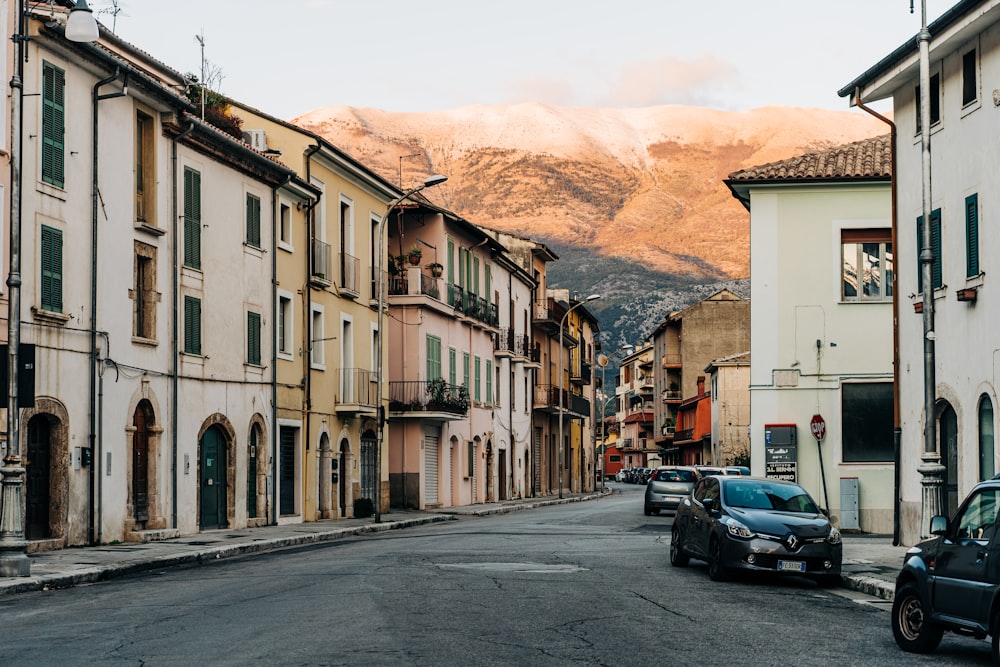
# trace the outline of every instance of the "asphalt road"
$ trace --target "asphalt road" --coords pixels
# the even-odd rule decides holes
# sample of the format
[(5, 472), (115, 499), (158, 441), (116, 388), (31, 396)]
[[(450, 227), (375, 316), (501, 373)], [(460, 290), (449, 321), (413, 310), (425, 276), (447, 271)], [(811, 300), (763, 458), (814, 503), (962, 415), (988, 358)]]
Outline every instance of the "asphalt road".
[(171, 569), (72, 589), (15, 595), (0, 601), (0, 665), (17, 665), (739, 665), (990, 665), (987, 642), (947, 635), (937, 654), (922, 657), (901, 653), (890, 636), (888, 607), (862, 595), (817, 588), (810, 580), (754, 578), (724, 583), (709, 582), (704, 565), (696, 561), (686, 569), (671, 568), (667, 558), (670, 516), (642, 516), (642, 486), (616, 485), (621, 491), (611, 498), (431, 525), (215, 564)]

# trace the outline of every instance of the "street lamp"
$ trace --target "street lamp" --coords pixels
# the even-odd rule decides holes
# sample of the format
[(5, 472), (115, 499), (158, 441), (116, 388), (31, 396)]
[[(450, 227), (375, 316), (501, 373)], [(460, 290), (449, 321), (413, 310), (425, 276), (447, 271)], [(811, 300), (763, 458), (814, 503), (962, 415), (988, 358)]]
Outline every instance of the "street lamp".
[(568, 316), (572, 311), (588, 302), (601, 298), (600, 294), (593, 294), (586, 297), (585, 301), (580, 301), (570, 306), (561, 318), (559, 330), (559, 349), (557, 370), (558, 374), (559, 422), (558, 436), (559, 458), (559, 498), (563, 498), (564, 464), (563, 420), (564, 404), (564, 399), (562, 386), (563, 372), (562, 362), (563, 342), (564, 337), (563, 334), (565, 323)]
[(598, 363), (601, 367), (602, 375), (602, 388), (603, 396), (601, 405), (602, 449), (600, 460), (601, 493), (605, 490), (605, 474), (604, 456), (607, 450), (607, 442), (606, 410), (607, 404), (617, 395), (613, 394), (610, 398), (607, 397), (606, 374), (606, 368), (611, 358), (622, 352), (631, 353), (636, 348), (631, 344), (627, 344), (608, 355), (600, 355), (598, 359)]
[[(18, 2), (16, 20), (18, 32), (12, 38), (15, 44), (15, 70), (11, 80), (10, 169), (9, 271), (6, 283), (9, 289), (8, 304), (7, 368), (8, 372), (7, 402), (7, 453), (0, 468), (2, 479), (2, 495), (0, 499), (0, 576), (30, 576), (30, 562), (27, 556), (27, 544), (24, 531), (25, 517), (21, 491), (25, 474), (25, 469), (20, 455), (18, 373), (20, 362), (18, 351), (21, 331), (20, 298), (21, 277), (20, 270), (21, 248), (21, 187), (23, 103), (24, 43), (28, 40), (26, 22), (25, 1)], [(99, 35), (97, 24), (85, 0), (79, 0), (71, 11), (65, 34), (70, 41), (87, 42), (95, 41)]]
[(378, 422), (375, 460), (376, 480), (374, 511), (376, 524), (381, 521), (381, 451), (384, 438), (383, 434), (386, 421), (383, 397), (384, 370), (383, 349), (386, 341), (383, 329), (385, 296), (384, 261), (385, 254), (384, 243), (386, 222), (395, 208), (408, 198), (426, 188), (435, 186), (447, 180), (447, 176), (436, 174), (427, 178), (422, 184), (411, 189), (388, 204), (385, 214), (379, 222), (378, 237), (379, 248), (378, 259), (379, 265), (377, 326), (378, 342), (376, 365), (377, 380)]

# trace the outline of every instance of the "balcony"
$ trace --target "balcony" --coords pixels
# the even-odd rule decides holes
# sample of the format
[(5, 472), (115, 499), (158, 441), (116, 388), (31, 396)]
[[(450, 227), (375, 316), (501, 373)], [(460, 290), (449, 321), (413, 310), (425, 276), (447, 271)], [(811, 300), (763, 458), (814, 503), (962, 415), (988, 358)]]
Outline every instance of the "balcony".
[(337, 414), (377, 414), (378, 398), (377, 394), (378, 388), (376, 374), (370, 370), (351, 368), (338, 369), (338, 380), (335, 410)]
[(318, 239), (312, 238), (310, 246), (310, 283), (315, 286), (324, 288), (328, 287), (332, 284), (331, 263), (331, 247), (326, 243)]
[(498, 358), (510, 357), (514, 355), (515, 339), (514, 330), (508, 327), (504, 327), (493, 337), (494, 345), (494, 356)]
[(558, 335), (562, 317), (566, 314), (567, 308), (552, 298), (546, 298), (548, 299), (536, 301), (534, 305), (533, 320), (534, 325), (542, 331), (546, 332), (550, 335)]
[(680, 354), (664, 354), (661, 359), (661, 365), (663, 369), (676, 368), (682, 368), (682, 358)]
[(680, 390), (664, 390), (662, 393), (662, 402), (666, 404), (678, 404), (682, 402), (682, 395)]
[(341, 263), (340, 282), (341, 293), (349, 297), (356, 298), (360, 296), (360, 289), (359, 270), (360, 260), (346, 253), (341, 253), (340, 256)]
[(393, 418), (415, 418), (436, 421), (450, 421), (464, 418), (468, 413), (470, 402), (467, 387), (446, 383), (441, 378), (430, 381), (394, 381), (389, 383), (389, 411)]
[(584, 361), (579, 364), (580, 368), (571, 370), (571, 374), (570, 381), (574, 384), (580, 386), (586, 386), (591, 383), (592, 375), (592, 367), (590, 363)]
[(681, 444), (685, 442), (693, 441), (693, 436), (694, 428), (687, 429), (677, 430), (675, 434), (674, 440), (675, 444)]
[(565, 389), (561, 389), (555, 385), (537, 385), (534, 390), (533, 408), (552, 414), (559, 414), (560, 393), (562, 397), (562, 405), (563, 413), (578, 417), (590, 417), (590, 401), (583, 397), (571, 393)]

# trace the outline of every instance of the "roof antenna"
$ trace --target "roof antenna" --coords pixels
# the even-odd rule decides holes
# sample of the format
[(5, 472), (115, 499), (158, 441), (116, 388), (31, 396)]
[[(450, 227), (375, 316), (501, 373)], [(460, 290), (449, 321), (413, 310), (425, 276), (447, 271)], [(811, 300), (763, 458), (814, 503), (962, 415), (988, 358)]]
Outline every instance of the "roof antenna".
[(204, 121), (205, 117), (205, 58), (204, 51), (205, 47), (204, 34), (203, 28), (201, 34), (195, 36), (201, 47), (201, 77), (199, 82), (201, 94), (201, 120)]

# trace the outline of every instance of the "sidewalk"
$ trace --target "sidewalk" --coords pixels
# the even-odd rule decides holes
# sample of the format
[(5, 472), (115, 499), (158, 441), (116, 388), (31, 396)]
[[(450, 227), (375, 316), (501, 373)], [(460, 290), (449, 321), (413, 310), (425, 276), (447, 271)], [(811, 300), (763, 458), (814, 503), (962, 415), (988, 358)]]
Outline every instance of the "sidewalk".
[[(372, 518), (335, 520), (272, 526), (248, 529), (209, 531), (163, 541), (77, 547), (30, 554), (31, 577), (0, 577), (0, 596), (11, 594), (54, 589), (101, 581), (160, 568), (263, 553), (293, 547), (320, 543), (352, 536), (407, 528), (455, 519), (458, 515), (482, 516), (601, 498), (601, 493), (571, 494), (561, 499), (555, 496), (458, 507), (432, 511), (395, 511), (382, 515), (380, 524)], [(888, 536), (844, 535), (844, 586), (885, 599), (892, 599), (894, 578), (900, 567), (907, 547), (893, 547)]]

